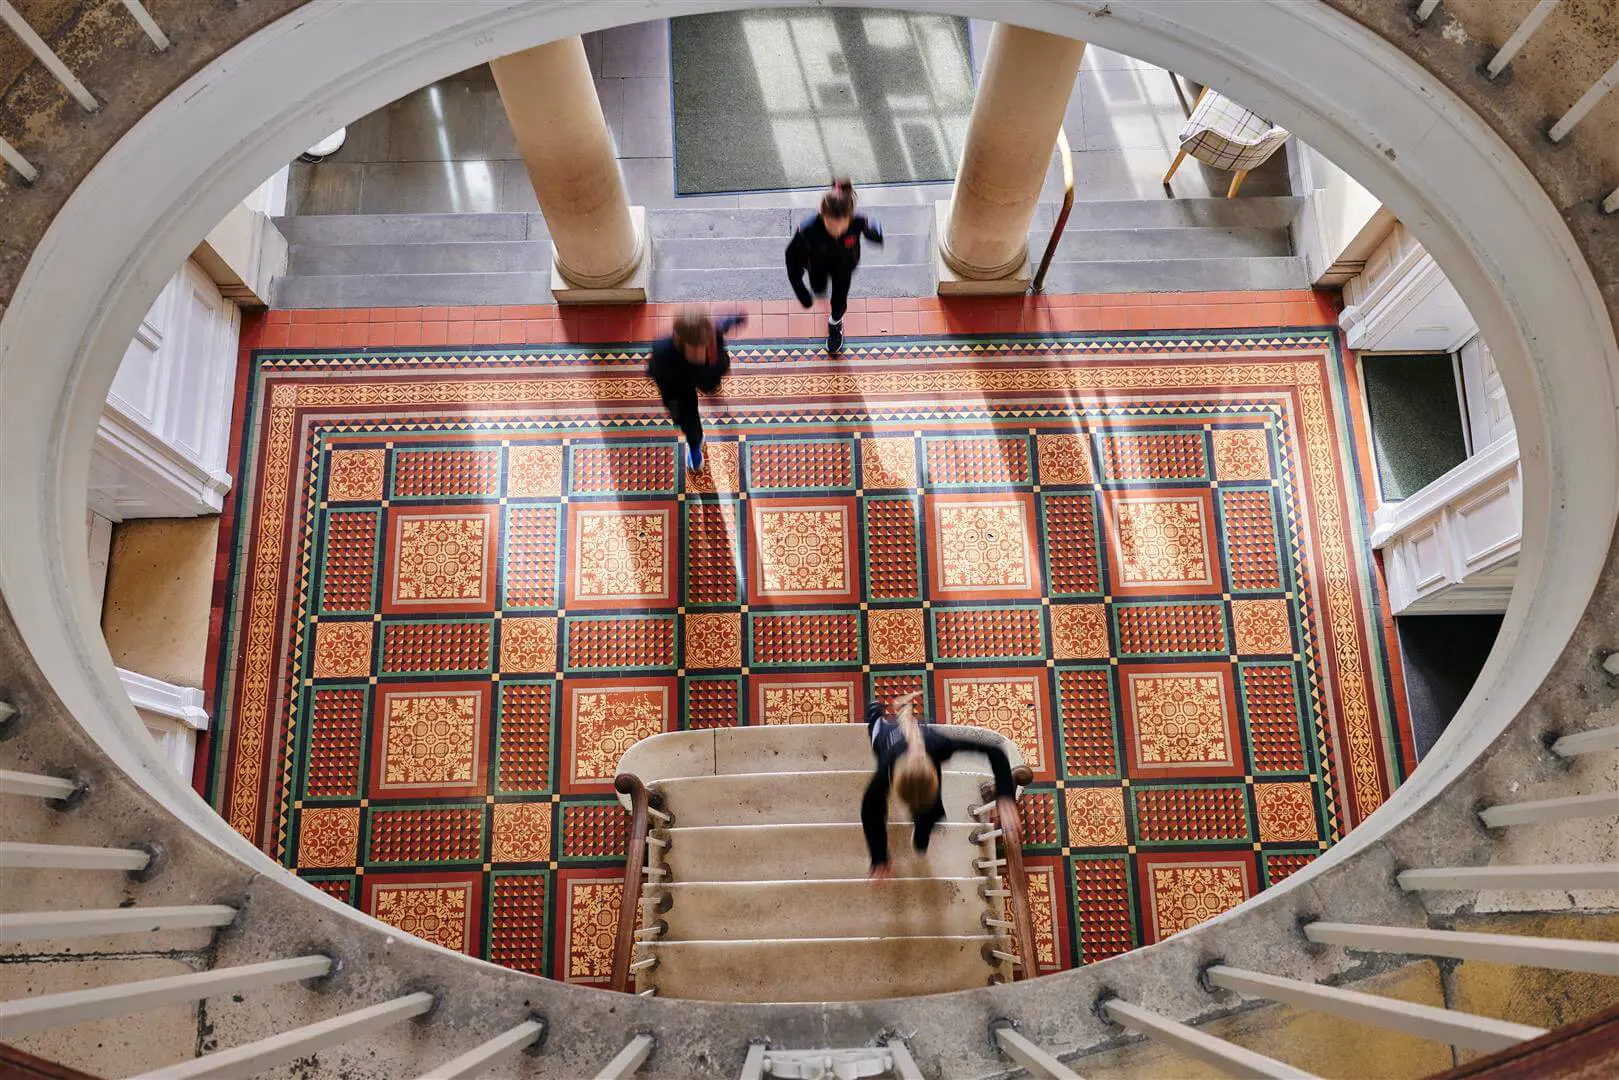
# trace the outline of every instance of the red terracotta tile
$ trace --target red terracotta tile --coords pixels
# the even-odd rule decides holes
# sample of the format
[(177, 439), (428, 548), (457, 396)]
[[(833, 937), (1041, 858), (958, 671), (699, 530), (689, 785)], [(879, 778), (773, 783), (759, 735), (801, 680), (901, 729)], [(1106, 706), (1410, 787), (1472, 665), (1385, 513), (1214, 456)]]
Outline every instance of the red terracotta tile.
[(314, 347), (323, 349), (330, 348), (338, 348), (342, 346), (344, 335), (344, 327), (339, 324), (320, 324), (315, 327)]
[(526, 336), (525, 324), (522, 319), (510, 318), (504, 318), (499, 322), (500, 332), (500, 343), (513, 344), (522, 343)]
[(901, 297), (891, 299), (891, 310), (895, 312), (914, 312), (918, 310), (918, 302), (917, 298), (911, 298)]
[[(471, 345), (474, 341), (476, 323), (469, 321), (455, 321), (444, 324), (446, 329), (445, 340), (445, 345)], [(424, 339), (427, 332), (427, 327), (424, 323)]]
[(451, 306), (446, 309), (445, 320), (451, 322), (472, 322), (475, 318), (474, 313), (476, 309), (466, 306)]
[(875, 298), (869, 297), (864, 300), (864, 310), (868, 312), (890, 312), (892, 309), (892, 300), (889, 298)]
[(551, 320), (545, 319), (529, 319), (524, 321), (524, 342), (531, 344), (542, 344), (551, 342)]
[(472, 324), (473, 328), (472, 343), (480, 345), (498, 344), (501, 340), (501, 325), (498, 319), (485, 320), (481, 319)]
[(290, 326), (287, 343), (288, 347), (293, 348), (305, 349), (314, 347), (317, 335), (317, 326), (310, 324), (295, 324)]
[[(448, 324), (442, 321), (420, 322), (420, 345), (426, 347), (437, 347), (448, 343), (447, 331)], [(455, 324), (459, 326), (469, 326), (472, 324)]]
[(289, 325), (291, 322), (291, 313), (287, 310), (274, 310), (267, 313), (265, 317), (267, 325)]
[(919, 332), (919, 323), (918, 314), (915, 310), (901, 311), (897, 310), (891, 313), (892, 321), (892, 330), (895, 335), (913, 336)]
[(802, 312), (789, 315), (789, 337), (804, 338), (819, 336), (823, 324), (817, 314), (812, 312)]
[(767, 300), (762, 303), (762, 311), (764, 315), (786, 315), (797, 306), (796, 301), (784, 300)]
[(440, 306), (417, 309), (420, 321), (425, 322), (442, 322), (447, 320), (449, 308)]
[(500, 309), (498, 305), (478, 305), (473, 308), (473, 318), (477, 321), (494, 321), (500, 319)]
[(935, 335), (945, 333), (948, 328), (946, 319), (942, 312), (935, 310), (918, 311), (918, 329), (921, 334)]
[(315, 312), (315, 320), (317, 324), (323, 324), (340, 323), (346, 321), (346, 315), (344, 309), (320, 309)]
[(763, 336), (772, 338), (787, 337), (790, 332), (790, 316), (785, 313), (776, 314), (767, 312), (763, 317)]
[(265, 323), (259, 327), (255, 344), (257, 347), (270, 348), (279, 348), (284, 347), (288, 344), (291, 325), (286, 323)]
[(422, 326), (419, 322), (400, 322), (393, 324), (393, 344), (402, 348), (414, 347), (421, 344)]
[(390, 347), (397, 344), (395, 323), (369, 323), (366, 328), (366, 339), (362, 344), (369, 346), (382, 347)]

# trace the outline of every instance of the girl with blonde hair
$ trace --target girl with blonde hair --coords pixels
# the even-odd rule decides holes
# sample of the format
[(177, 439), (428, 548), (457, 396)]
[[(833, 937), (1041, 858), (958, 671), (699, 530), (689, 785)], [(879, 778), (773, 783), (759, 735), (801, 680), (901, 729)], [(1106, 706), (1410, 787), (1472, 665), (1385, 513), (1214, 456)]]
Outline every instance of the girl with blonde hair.
[(921, 695), (919, 691), (897, 700), (894, 713), (875, 700), (867, 706), (868, 730), (877, 764), (862, 801), (861, 818), (870, 856), (871, 877), (878, 880), (892, 876), (888, 850), (887, 821), (888, 797), (891, 789), (910, 810), (913, 820), (913, 848), (919, 853), (926, 853), (933, 829), (946, 817), (941, 796), (941, 765), (959, 751), (981, 753), (988, 759), (995, 782), (998, 821), (1007, 844), (1019, 843), (1020, 834), (1011, 767), (1004, 750), (992, 743), (975, 743), (950, 736), (914, 716), (914, 705)]

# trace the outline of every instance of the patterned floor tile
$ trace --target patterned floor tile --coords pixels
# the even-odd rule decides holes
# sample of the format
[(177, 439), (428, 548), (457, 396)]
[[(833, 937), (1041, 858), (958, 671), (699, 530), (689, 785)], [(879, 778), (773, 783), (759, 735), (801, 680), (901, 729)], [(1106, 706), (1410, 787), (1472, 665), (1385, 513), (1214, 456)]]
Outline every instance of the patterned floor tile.
[(1031, 481), (1028, 442), (1026, 436), (998, 437), (947, 436), (923, 439), (926, 483), (931, 486), (941, 487), (962, 486), (1002, 486), (1027, 484)]
[(1141, 899), (1146, 944), (1154, 943), (1209, 919), (1235, 906), (1254, 894), (1258, 890), (1253, 853), (1210, 852), (1206, 853), (1177, 852), (1145, 855), (1139, 860)]
[(792, 490), (848, 491), (854, 489), (853, 440), (766, 440), (751, 440), (746, 444), (747, 482), (749, 491)]
[(1123, 710), (1127, 769), (1131, 777), (1152, 778), (1241, 775), (1245, 772), (1229, 665), (1191, 667), (1162, 665), (1118, 665)]
[(857, 512), (854, 498), (800, 498), (791, 499), (752, 499), (748, 510), (749, 604), (773, 605), (850, 603), (856, 601), (860, 587), (855, 558)]
[(483, 879), (479, 873), (435, 872), (402, 874), (367, 874), (363, 880), (360, 909), (399, 930), (452, 950), (477, 954), (480, 950)]
[[(1377, 573), (1346, 508), (1363, 499), (1342, 448), (1355, 438), (1335, 329), (1248, 334), (1125, 334), (908, 341), (903, 354), (854, 339), (834, 372), (817, 350), (736, 342), (725, 394), (709, 410), (705, 468), (688, 473), (661, 405), (624, 351), (530, 350), (521, 374), (493, 353), (255, 351), (248, 362), (243, 465), (223, 541), (210, 797), (234, 826), (317, 887), (410, 933), (528, 972), (599, 986), (609, 981), (627, 821), (611, 787), (621, 754), (638, 740), (672, 729), (859, 721), (866, 702), (921, 691), (927, 716), (1002, 731), (1037, 773), (1020, 798), (1040, 972), (1095, 961), (1189, 927), (1299, 870), (1384, 800), (1409, 763), (1405, 722), (1389, 691), (1397, 660), (1379, 635)], [(604, 372), (633, 389), (603, 402)]]
[(1113, 571), (1112, 590), (1118, 595), (1160, 595), (1196, 593), (1220, 593), (1223, 587), (1215, 542), (1215, 525), (1211, 492), (1206, 488), (1108, 491), (1103, 498), (1105, 531)]
[(498, 448), (484, 449), (400, 449), (393, 454), (392, 497), (396, 499), (490, 496), (498, 495), (501, 469), (501, 454)]
[(498, 516), (494, 508), (436, 508), (432, 507), (392, 507), (388, 512), (385, 544), (386, 558), (382, 612), (389, 614), (419, 615), (425, 612), (485, 612), (494, 610)]
[(926, 502), (930, 588), (929, 596), (937, 600), (975, 600), (1039, 598), (1041, 585), (1033, 496), (1010, 494), (928, 495)]
[(783, 674), (755, 676), (751, 679), (752, 693), (750, 723), (768, 725), (818, 724), (855, 722), (863, 715), (864, 703), (858, 675)]
[(626, 609), (675, 606), (674, 563), (678, 540), (675, 504), (666, 501), (628, 504), (570, 503), (567, 508), (568, 560), (566, 606), (571, 609)]
[(376, 799), (482, 795), (486, 781), (485, 764), (490, 732), (491, 682), (453, 683), (378, 685), (374, 694), (369, 795)]

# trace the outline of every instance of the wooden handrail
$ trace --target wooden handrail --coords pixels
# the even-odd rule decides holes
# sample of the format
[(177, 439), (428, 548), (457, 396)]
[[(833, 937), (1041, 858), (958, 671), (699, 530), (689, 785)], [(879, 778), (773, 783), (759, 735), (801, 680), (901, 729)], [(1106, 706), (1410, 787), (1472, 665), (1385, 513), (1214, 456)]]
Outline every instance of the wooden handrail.
[(614, 782), (615, 791), (630, 797), (631, 820), (628, 837), (619, 919), (613, 959), (612, 990), (628, 992), (630, 985), (630, 967), (635, 931), (640, 920), (640, 904), (648, 827), (649, 792), (643, 782), (633, 774), (619, 773)]
[[(1023, 858), (1020, 830), (1020, 841), (1016, 844), (1007, 843), (1003, 836), (1000, 846), (1004, 854), (1009, 889), (1011, 896), (1023, 978), (1031, 979), (1037, 976), (1035, 945), (1028, 894), (1028, 880)], [(1033, 779), (1032, 771), (1026, 766), (1018, 766), (1013, 771), (1013, 779), (1018, 789), (1027, 786)], [(981, 786), (980, 795), (986, 802), (995, 799), (994, 784), (986, 783)], [(997, 807), (995, 826), (1005, 828)]]
[(1057, 138), (1057, 150), (1061, 157), (1064, 183), (1063, 202), (1058, 214), (1053, 231), (1031, 284), (1031, 292), (1038, 293), (1042, 291), (1045, 279), (1073, 206), (1075, 195), (1075, 181), (1070, 144), (1064, 127), (1059, 127)]

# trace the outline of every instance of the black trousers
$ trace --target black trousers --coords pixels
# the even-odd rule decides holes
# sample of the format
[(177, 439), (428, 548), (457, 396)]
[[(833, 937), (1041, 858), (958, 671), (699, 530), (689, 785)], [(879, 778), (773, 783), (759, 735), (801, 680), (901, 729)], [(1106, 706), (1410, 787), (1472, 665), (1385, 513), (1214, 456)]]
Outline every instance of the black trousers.
[(697, 394), (691, 389), (677, 398), (664, 398), (664, 404), (672, 419), (684, 433), (688, 446), (694, 450), (700, 448), (703, 441), (703, 432)]
[(832, 321), (841, 321), (845, 313), (853, 269), (829, 269), (812, 265), (809, 268), (809, 281), (812, 292), (818, 295), (825, 294), (830, 282), (830, 317)]

